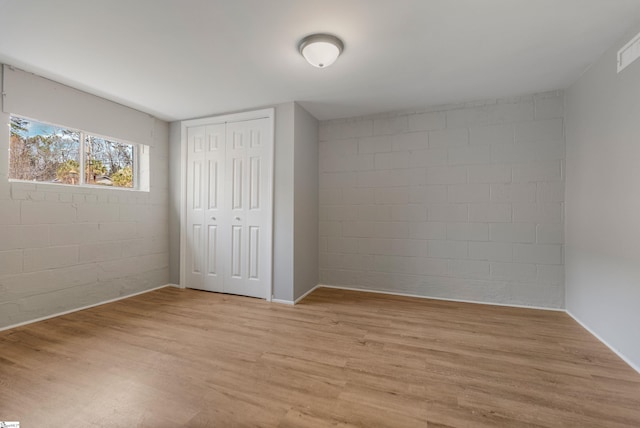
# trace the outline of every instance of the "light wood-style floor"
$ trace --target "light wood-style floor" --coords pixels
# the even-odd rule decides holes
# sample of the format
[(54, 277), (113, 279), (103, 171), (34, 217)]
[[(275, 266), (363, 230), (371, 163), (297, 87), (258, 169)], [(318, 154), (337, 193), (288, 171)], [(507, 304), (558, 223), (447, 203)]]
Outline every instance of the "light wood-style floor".
[(189, 290), (166, 288), (140, 296), (0, 333), (0, 420), (20, 420), (23, 427), (255, 427), (427, 427), (605, 427), (640, 426), (640, 376), (564, 313), (426, 300), (320, 288), (294, 308), (255, 299)]

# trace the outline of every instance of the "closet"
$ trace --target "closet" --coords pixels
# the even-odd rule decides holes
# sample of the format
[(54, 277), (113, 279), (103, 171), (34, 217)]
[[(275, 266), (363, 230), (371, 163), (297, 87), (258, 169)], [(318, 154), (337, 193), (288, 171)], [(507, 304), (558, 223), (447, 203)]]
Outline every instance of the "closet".
[(183, 151), (186, 182), (183, 212), (182, 260), (183, 284), (190, 288), (264, 298), (271, 297), (272, 266), (273, 118), (272, 110), (183, 122)]

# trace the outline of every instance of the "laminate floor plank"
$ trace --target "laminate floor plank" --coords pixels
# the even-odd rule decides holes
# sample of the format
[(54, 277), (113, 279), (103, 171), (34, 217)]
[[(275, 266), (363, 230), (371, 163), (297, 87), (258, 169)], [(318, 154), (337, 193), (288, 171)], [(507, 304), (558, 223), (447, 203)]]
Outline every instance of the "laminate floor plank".
[(297, 306), (282, 305), (251, 298), (171, 288), (164, 288), (139, 296), (9, 330), (0, 333), (0, 420), (18, 420), (26, 427), (64, 426), (73, 428), (118, 427), (302, 427), (430, 427), (640, 427), (640, 376), (565, 313), (461, 303), (324, 288), (316, 290)]

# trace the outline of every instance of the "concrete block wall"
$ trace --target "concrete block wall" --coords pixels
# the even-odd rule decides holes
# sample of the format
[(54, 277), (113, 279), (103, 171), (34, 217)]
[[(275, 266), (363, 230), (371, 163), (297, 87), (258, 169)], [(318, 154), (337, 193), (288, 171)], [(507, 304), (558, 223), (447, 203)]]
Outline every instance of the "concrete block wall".
[[(0, 136), (0, 328), (70, 310), (167, 284), (168, 280), (168, 123), (155, 119), (153, 142), (150, 151), (150, 192), (69, 186), (8, 181), (8, 126), (2, 126), (6, 133)], [(0, 119), (2, 124), (9, 124), (9, 115), (2, 113)]]
[(424, 111), (399, 112), (356, 118), (321, 122), (319, 130), (320, 148), (320, 282), (324, 284), (454, 299), (555, 308), (564, 307), (563, 222), (565, 142), (564, 131), (564, 94), (558, 91), (534, 95), (440, 107)]

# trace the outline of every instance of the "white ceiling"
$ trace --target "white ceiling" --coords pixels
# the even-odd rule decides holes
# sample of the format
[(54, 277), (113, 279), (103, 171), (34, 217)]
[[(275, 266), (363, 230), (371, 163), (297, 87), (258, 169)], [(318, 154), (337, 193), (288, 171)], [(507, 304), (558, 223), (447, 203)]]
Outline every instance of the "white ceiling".
[[(640, 0), (55, 0), (0, 0), (0, 62), (4, 62), (170, 120), (186, 119), (296, 100), (321, 120), (565, 88), (640, 19)], [(313, 32), (330, 32), (344, 39), (345, 52), (331, 68), (314, 69), (297, 53), (297, 41)]]

